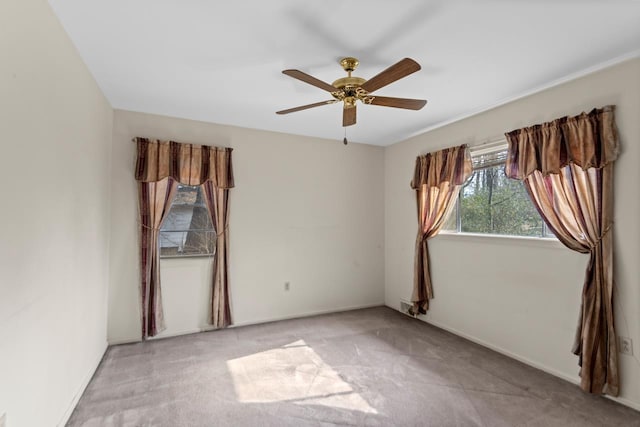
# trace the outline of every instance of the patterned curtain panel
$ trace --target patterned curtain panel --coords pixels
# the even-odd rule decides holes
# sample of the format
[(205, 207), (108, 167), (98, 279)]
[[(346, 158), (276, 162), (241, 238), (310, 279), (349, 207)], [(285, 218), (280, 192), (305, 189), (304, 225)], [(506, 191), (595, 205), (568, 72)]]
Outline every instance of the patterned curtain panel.
[(582, 295), (581, 311), (573, 351), (579, 357), (581, 388), (589, 393), (619, 395), (619, 383), (617, 341), (614, 326), (613, 299), (613, 237), (611, 231), (613, 223), (613, 163), (617, 157), (619, 148), (614, 116), (615, 106), (608, 106), (573, 117), (565, 117), (546, 123), (506, 133), (509, 146), (505, 171), (508, 177), (523, 180), (532, 200), (548, 226), (562, 243), (572, 250), (590, 254)]
[(455, 205), (458, 194), (462, 185), (472, 173), (472, 165), (467, 145), (461, 145), (417, 157), (413, 179), (410, 186), (416, 190), (418, 218), (418, 230), (415, 247), (414, 276), (414, 284), (412, 298), (413, 305), (412, 313), (427, 314), (429, 300), (433, 298), (433, 290), (429, 266), (429, 257), (427, 240), (437, 234), (442, 228)]
[(227, 148), (136, 138), (137, 148), (137, 157), (135, 177), (139, 185), (141, 262), (142, 339), (153, 336), (164, 329), (160, 284), (159, 263), (158, 234), (164, 218), (169, 209), (179, 183), (186, 185), (202, 185), (212, 221), (217, 233), (217, 248), (213, 263), (211, 323), (217, 327), (224, 327), (231, 324), (228, 290), (228, 194), (234, 183), (232, 164), (232, 148)]
[(142, 325), (142, 335), (143, 339), (157, 334), (165, 329), (161, 293), (159, 267), (160, 256), (158, 242), (160, 229), (177, 191), (178, 183), (173, 178), (168, 177), (156, 182), (138, 182), (139, 207), (140, 217), (141, 283), (140, 288), (142, 305), (141, 309)]
[(203, 185), (203, 193), (213, 227), (217, 234), (212, 283), (213, 292), (211, 294), (209, 323), (218, 328), (225, 327), (232, 324), (229, 300), (227, 269), (228, 265), (229, 241), (227, 237), (228, 227), (229, 195), (229, 190), (225, 188), (216, 188), (211, 181), (206, 181)]

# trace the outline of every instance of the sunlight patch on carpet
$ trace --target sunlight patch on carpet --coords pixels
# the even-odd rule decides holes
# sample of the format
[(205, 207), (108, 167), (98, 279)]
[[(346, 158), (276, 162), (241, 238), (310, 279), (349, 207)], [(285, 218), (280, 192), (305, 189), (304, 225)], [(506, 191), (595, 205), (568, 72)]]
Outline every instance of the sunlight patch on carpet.
[(287, 401), (302, 405), (318, 405), (377, 414), (376, 410), (346, 382), (302, 339), (281, 347), (226, 361), (232, 377), (238, 402), (255, 403), (266, 403)]

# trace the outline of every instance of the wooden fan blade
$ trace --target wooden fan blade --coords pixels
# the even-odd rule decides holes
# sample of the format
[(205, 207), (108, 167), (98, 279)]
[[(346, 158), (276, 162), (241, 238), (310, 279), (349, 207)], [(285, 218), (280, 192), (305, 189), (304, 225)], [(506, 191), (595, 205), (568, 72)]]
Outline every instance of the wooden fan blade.
[(293, 108), (285, 110), (277, 111), (276, 114), (287, 114), (303, 110), (320, 106), (334, 103), (337, 101), (333, 100), (328, 100), (326, 101), (320, 102), (306, 105)]
[(310, 75), (298, 70), (292, 69), (282, 71), (282, 73), (289, 76), (329, 92), (333, 92), (337, 90), (337, 88)]
[(356, 106), (355, 106), (347, 108), (343, 108), (343, 127), (351, 126), (352, 125), (356, 124)]
[(398, 108), (414, 110), (419, 110), (425, 106), (428, 101), (424, 100), (403, 98), (388, 97), (376, 96), (372, 96), (373, 98), (371, 105), (375, 105), (382, 106)]
[(417, 62), (410, 58), (404, 58), (404, 59), (384, 70), (361, 85), (361, 88), (368, 92), (372, 92), (411, 74), (421, 69), (421, 67)]

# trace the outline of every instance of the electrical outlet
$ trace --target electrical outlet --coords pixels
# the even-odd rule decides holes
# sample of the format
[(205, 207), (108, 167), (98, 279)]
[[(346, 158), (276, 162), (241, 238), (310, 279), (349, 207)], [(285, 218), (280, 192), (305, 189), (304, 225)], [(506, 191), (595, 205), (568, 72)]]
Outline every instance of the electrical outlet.
[(630, 338), (626, 337), (619, 337), (619, 352), (622, 354), (633, 355), (633, 348), (632, 341)]
[(290, 289), (290, 282), (285, 282), (284, 285), (284, 289), (285, 291), (289, 291)]

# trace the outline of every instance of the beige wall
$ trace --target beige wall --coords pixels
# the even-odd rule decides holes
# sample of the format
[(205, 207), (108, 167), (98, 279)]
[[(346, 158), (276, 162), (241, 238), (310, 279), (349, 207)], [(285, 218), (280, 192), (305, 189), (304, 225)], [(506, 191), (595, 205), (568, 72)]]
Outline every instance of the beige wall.
[(2, 136), (0, 160), (0, 180), (3, 184), (0, 219), (0, 417), (6, 411), (8, 427), (52, 426), (64, 422), (106, 349), (106, 319), (107, 311), (110, 169), (110, 154), (113, 112), (45, 0), (6, 0), (0, 8), (0, 132)]
[[(233, 147), (237, 187), (231, 194), (231, 286), (233, 314), (237, 325), (382, 303), (398, 309), (399, 301), (410, 296), (416, 219), (413, 193), (408, 186), (416, 154), (464, 142), (475, 143), (512, 129), (611, 103), (616, 104), (623, 151), (616, 165), (616, 320), (619, 334), (633, 338), (636, 357), (621, 356), (622, 400), (640, 409), (640, 288), (639, 168), (634, 165), (640, 158), (640, 60), (635, 60), (509, 104), (384, 149), (376, 147), (271, 133), (122, 111), (113, 112), (44, 0), (7, 0), (0, 15), (0, 130), (3, 136), (0, 177), (6, 184), (0, 224), (0, 415), (6, 412), (8, 427), (63, 424), (106, 349), (106, 331), (111, 342), (139, 340), (136, 197), (133, 179), (134, 146), (129, 140), (136, 135)], [(427, 320), (571, 380), (577, 380), (576, 358), (570, 353), (586, 259), (553, 243), (523, 239), (441, 236), (431, 241), (436, 298)], [(168, 329), (164, 336), (206, 328), (210, 267), (208, 259), (173, 259), (161, 263)], [(291, 291), (284, 292), (283, 282), (291, 281)]]
[[(622, 381), (621, 398), (640, 410), (640, 289), (639, 285), (640, 269), (640, 191), (638, 187), (640, 180), (640, 80), (640, 60), (636, 59), (505, 105), (388, 147), (385, 152), (385, 299), (387, 305), (398, 309), (400, 300), (411, 297), (414, 240), (417, 229), (414, 194), (409, 187), (416, 155), (460, 143), (473, 144), (498, 137), (506, 131), (611, 104), (617, 104), (617, 120), (623, 152), (616, 164), (614, 240), (616, 252), (615, 272), (617, 283), (615, 302), (618, 334), (633, 338), (635, 357), (620, 355)], [(563, 248), (556, 244), (534, 240), (480, 237), (439, 236), (430, 241), (431, 259), (435, 298), (425, 320), (490, 346), (573, 381), (577, 381), (577, 358), (570, 353), (579, 307), (581, 289), (587, 257)]]
[[(139, 340), (140, 326), (138, 303), (137, 198), (133, 172), (136, 146), (130, 141), (133, 135), (232, 147), (236, 187), (231, 191), (230, 218), (230, 276), (232, 312), (235, 324), (245, 324), (384, 303), (384, 257), (383, 148), (359, 144), (344, 146), (341, 142), (260, 131), (116, 110), (114, 119), (113, 162), (111, 280), (109, 310), (109, 342)], [(210, 259), (166, 259), (160, 263), (167, 329), (162, 336), (191, 332), (205, 328), (209, 295)], [(285, 281), (291, 282), (291, 291), (284, 292)]]

